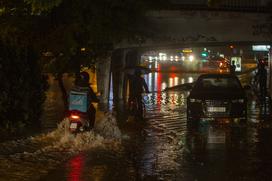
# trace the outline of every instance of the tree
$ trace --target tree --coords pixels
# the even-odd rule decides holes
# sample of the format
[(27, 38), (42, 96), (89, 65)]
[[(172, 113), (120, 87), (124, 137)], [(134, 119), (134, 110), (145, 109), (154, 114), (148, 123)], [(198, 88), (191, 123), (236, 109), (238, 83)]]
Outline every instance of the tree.
[[(147, 37), (151, 36), (149, 25), (145, 17), (147, 11), (151, 8), (155, 8), (163, 1), (145, 0), (51, 0), (27, 0), (23, 1), (15, 0), (2, 0), (0, 4), (0, 39), (4, 43), (12, 44), (12, 48), (20, 50), (24, 47), (31, 45), (35, 48), (34, 50), (39, 55), (39, 59), (45, 58), (50, 59), (50, 64), (46, 67), (50, 67), (50, 71), (54, 73), (58, 79), (63, 92), (64, 103), (66, 99), (66, 92), (62, 80), (62, 74), (66, 72), (72, 72), (76, 74), (80, 71), (80, 64), (91, 65), (105, 57), (110, 56), (113, 49), (121, 41), (126, 40), (129, 42), (142, 42)], [(52, 55), (45, 57), (48, 53)], [(81, 51), (83, 47), (86, 51)]]
[(38, 20), (37, 17), (31, 14), (31, 8), (22, 1), (10, 0), (12, 1), (1, 1), (0, 6), (0, 76), (1, 83), (0, 100), (0, 127), (11, 132), (16, 132), (22, 128), (27, 127), (35, 127), (40, 126), (40, 117), (42, 110), (42, 105), (45, 99), (45, 91), (47, 87), (45, 76), (43, 76), (39, 60), (39, 53), (38, 48), (33, 43), (37, 35), (37, 25)]
[(47, 87), (45, 85), (45, 77), (41, 74), (41, 70), (37, 60), (36, 54), (31, 47), (24, 47), (18, 48), (11, 44), (3, 44), (0, 40), (0, 79), (1, 83), (0, 100), (0, 125), (6, 129), (10, 131), (22, 128), (26, 126), (39, 126), (39, 118), (41, 114), (42, 110), (42, 105), (45, 99), (45, 95), (44, 92)]
[[(52, 61), (60, 68), (56, 68), (58, 76), (63, 92), (63, 97), (65, 100), (66, 94), (61, 81), (62, 73), (67, 72), (73, 72), (78, 75), (80, 69), (80, 65), (92, 66), (98, 61), (110, 56), (115, 46), (122, 41), (126, 40), (129, 42), (142, 42), (147, 37), (152, 35), (145, 16), (146, 11), (150, 8), (151, 1), (131, 0), (122, 1), (120, 0), (95, 0), (91, 1), (85, 0), (66, 0), (59, 4), (59, 6), (52, 8), (43, 24), (47, 26), (43, 36), (47, 38), (42, 41), (46, 50), (54, 53), (56, 61)], [(57, 63), (59, 58), (61, 58), (61, 64)], [(86, 51), (80, 51), (83, 46)]]

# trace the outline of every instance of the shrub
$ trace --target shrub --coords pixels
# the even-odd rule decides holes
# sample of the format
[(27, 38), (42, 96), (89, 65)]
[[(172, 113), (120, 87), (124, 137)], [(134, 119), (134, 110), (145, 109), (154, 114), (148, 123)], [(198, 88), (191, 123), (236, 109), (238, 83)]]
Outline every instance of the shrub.
[(41, 69), (38, 60), (38, 56), (34, 52), (32, 48), (28, 47), (22, 47), (0, 42), (0, 82), (1, 86), (0, 90), (0, 128), (8, 130), (14, 132), (26, 127), (31, 126), (40, 126), (40, 118), (42, 111), (42, 106), (45, 99), (45, 91), (47, 82), (41, 72)]

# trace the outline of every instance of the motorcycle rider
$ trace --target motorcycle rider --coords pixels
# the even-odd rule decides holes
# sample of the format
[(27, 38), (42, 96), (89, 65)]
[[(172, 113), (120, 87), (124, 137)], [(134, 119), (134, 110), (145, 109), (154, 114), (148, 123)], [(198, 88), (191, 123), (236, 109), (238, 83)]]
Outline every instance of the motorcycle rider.
[(93, 90), (89, 83), (89, 80), (90, 78), (88, 73), (84, 71), (85, 72), (81, 72), (79, 76), (76, 80), (75, 82), (75, 86), (80, 89), (82, 89), (81, 88), (86, 90), (87, 88), (88, 94), (89, 107), (88, 110), (88, 115), (90, 123), (90, 126), (93, 127), (95, 122), (95, 118), (96, 110), (92, 103), (93, 102), (99, 102), (99, 100)]
[(255, 76), (255, 78), (259, 84), (259, 89), (261, 96), (261, 98), (264, 98), (265, 97), (267, 92), (266, 93), (267, 89), (267, 70), (266, 70), (264, 62), (262, 62), (260, 61), (258, 65), (258, 70)]
[(143, 77), (141, 77), (141, 71), (138, 69), (136, 69), (134, 75), (130, 77), (130, 85), (129, 98), (128, 100), (130, 104), (135, 99), (138, 106), (138, 115), (142, 120), (143, 118), (143, 111), (142, 98), (142, 94), (144, 91), (144, 89), (146, 93), (149, 93), (148, 87)]
[(230, 67), (230, 74), (235, 74), (236, 64), (235, 66), (235, 61), (232, 61)]

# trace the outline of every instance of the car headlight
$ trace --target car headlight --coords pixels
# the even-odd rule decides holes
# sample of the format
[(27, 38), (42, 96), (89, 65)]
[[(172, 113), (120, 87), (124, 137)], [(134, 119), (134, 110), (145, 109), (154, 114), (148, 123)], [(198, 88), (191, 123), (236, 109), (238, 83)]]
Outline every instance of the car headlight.
[(189, 56), (189, 61), (193, 62), (192, 61), (194, 60), (194, 56), (192, 55)]
[(234, 99), (233, 98), (232, 103), (244, 103), (246, 101), (243, 99)]
[(201, 100), (199, 99), (195, 99), (191, 98), (188, 100), (192, 103), (201, 103)]

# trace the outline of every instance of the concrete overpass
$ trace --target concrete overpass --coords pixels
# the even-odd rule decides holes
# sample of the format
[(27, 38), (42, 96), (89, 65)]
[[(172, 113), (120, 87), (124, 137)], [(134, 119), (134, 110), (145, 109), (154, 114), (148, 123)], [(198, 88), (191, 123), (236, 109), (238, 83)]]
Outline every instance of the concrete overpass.
[(124, 74), (120, 70), (126, 66), (131, 65), (135, 65), (139, 63), (141, 54), (146, 51), (153, 50), (200, 46), (215, 46), (233, 44), (240, 45), (263, 44), (271, 44), (272, 40), (272, 37), (269, 31), (269, 23), (270, 14), (264, 11), (251, 12), (210, 10), (181, 10), (164, 10), (150, 11), (148, 14), (148, 18), (152, 29), (151, 29), (153, 36), (139, 44), (128, 44), (126, 41), (118, 45), (113, 53), (111, 60), (106, 61), (97, 66), (99, 67), (103, 67), (100, 72), (98, 68), (98, 78), (101, 80), (98, 86), (99, 91), (102, 92), (102, 96), (104, 100), (108, 100), (110, 75), (110, 69), (112, 70), (114, 93), (115, 98), (120, 100), (124, 99), (126, 83)]
[(251, 42), (254, 43), (269, 43), (272, 39), (271, 33), (269, 31), (269, 24), (270, 14), (266, 12), (262, 12), (218, 11), (200, 10), (202, 11), (190, 10), (161, 10), (159, 11), (153, 11), (148, 14), (150, 24), (151, 24), (153, 36), (148, 39), (143, 43), (136, 45), (124, 43), (119, 45), (118, 48), (138, 47), (172, 47), (186, 45), (196, 45), (200, 44), (202, 45), (225, 44), (226, 42), (243, 44)]

